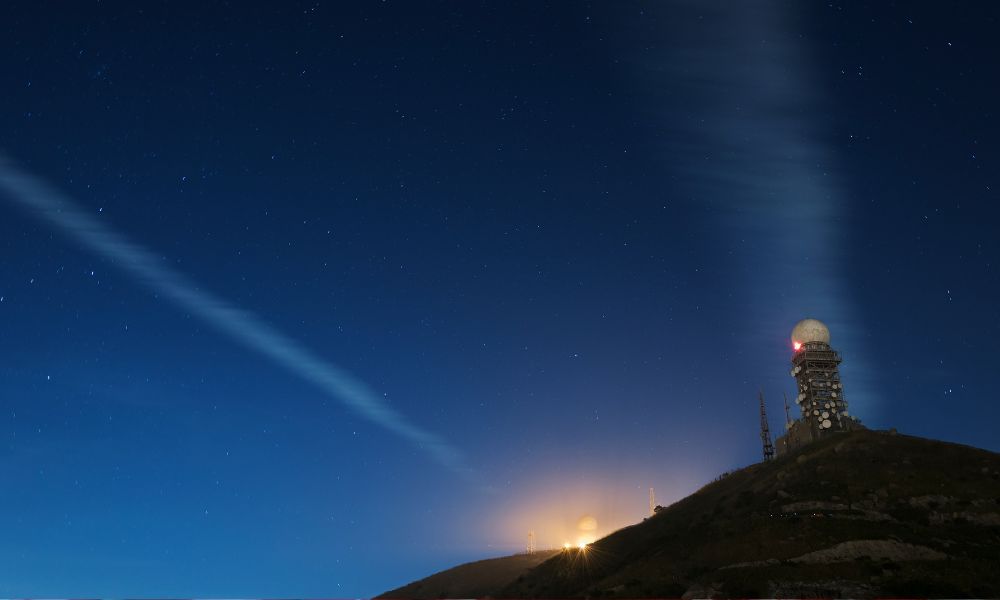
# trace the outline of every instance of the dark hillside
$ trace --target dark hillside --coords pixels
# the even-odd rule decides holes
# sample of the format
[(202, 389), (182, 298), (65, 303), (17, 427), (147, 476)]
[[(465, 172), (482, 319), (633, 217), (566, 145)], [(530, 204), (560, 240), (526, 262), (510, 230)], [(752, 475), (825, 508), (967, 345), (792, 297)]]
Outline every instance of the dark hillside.
[(467, 563), (438, 573), (383, 594), (379, 598), (417, 599), (460, 598), (470, 598), (487, 596), (508, 585), (534, 567), (558, 553), (558, 551), (540, 551), (531, 555), (521, 554)]
[(861, 431), (834, 436), (767, 464), (754, 465), (727, 475), (646, 520), (595, 542), (587, 551), (564, 551), (494, 595), (505, 597), (675, 597), (686, 595), (835, 597), (856, 596), (1000, 596), (1000, 455), (970, 447), (881, 432)]
[(387, 597), (427, 598), (484, 596), (550, 598), (573, 597), (862, 597), (885, 596), (934, 597), (1000, 597), (1000, 455), (975, 448), (883, 432), (859, 431), (835, 436), (766, 464), (756, 464), (725, 476), (644, 521), (611, 534), (582, 551), (576, 549), (469, 563), (388, 593)]

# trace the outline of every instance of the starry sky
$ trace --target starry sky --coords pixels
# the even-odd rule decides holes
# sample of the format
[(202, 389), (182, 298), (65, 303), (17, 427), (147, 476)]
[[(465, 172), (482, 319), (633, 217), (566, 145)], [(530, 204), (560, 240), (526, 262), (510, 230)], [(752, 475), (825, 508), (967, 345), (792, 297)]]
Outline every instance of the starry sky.
[(1000, 451), (994, 377), (1000, 321), (996, 33), (1000, 8), (992, 4), (764, 2), (372, 2), (192, 3), (11, 2), (0, 8), (0, 482), (0, 596), (369, 596), (463, 561), (521, 551), (532, 529), (541, 548), (561, 545), (588, 514), (602, 535), (645, 516), (649, 486), (663, 505), (760, 456), (757, 391), (764, 388), (773, 433), (783, 430), (782, 393), (792, 393), (789, 332), (805, 316), (825, 321), (842, 356), (846, 400), (865, 424)]

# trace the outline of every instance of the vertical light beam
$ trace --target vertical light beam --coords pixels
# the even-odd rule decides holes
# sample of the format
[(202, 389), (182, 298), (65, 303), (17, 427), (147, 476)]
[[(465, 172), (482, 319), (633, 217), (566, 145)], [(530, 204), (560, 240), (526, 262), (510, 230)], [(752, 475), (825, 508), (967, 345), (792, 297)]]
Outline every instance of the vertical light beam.
[(657, 33), (641, 46), (659, 51), (645, 52), (635, 62), (656, 103), (650, 110), (663, 140), (661, 148), (676, 178), (675, 190), (688, 196), (690, 204), (701, 211), (712, 230), (720, 232), (737, 262), (724, 280), (746, 297), (746, 328), (757, 348), (772, 344), (789, 325), (806, 315), (819, 315), (837, 330), (844, 353), (851, 356), (850, 375), (853, 400), (866, 406), (878, 397), (868, 382), (872, 379), (861, 317), (853, 297), (850, 264), (852, 253), (850, 181), (842, 162), (830, 117), (838, 106), (825, 88), (820, 65), (815, 64), (797, 22), (797, 4), (772, 1), (739, 4), (722, 0), (677, 1), (657, 7)]

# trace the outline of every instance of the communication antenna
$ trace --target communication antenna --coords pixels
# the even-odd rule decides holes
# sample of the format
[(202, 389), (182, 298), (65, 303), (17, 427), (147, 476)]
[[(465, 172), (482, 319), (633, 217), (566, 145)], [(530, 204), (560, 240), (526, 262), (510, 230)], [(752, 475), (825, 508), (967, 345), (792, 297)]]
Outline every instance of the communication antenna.
[(773, 459), (775, 453), (770, 434), (766, 414), (762, 388), (759, 393), (760, 407), (761, 431), (760, 433), (763, 447), (763, 460), (766, 462)]
[(790, 427), (792, 423), (792, 419), (790, 415), (790, 411), (786, 393), (783, 392), (784, 400), (784, 408), (786, 416), (786, 429)]
[(528, 532), (528, 539), (527, 543), (526, 552), (529, 555), (535, 554), (536, 550), (535, 532), (532, 530)]
[(655, 495), (654, 488), (650, 486), (649, 491), (649, 515), (651, 516), (655, 514)]

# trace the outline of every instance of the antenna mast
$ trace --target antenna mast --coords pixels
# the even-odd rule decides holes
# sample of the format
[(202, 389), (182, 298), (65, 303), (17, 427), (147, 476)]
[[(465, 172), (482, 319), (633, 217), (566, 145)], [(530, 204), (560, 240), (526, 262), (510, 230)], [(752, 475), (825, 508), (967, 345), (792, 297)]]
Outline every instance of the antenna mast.
[(763, 459), (765, 462), (773, 459), (775, 453), (770, 434), (766, 414), (762, 388), (759, 393), (761, 426), (761, 437), (763, 448)]
[(649, 515), (651, 516), (655, 514), (655, 495), (654, 488), (650, 486), (649, 491)]
[(529, 555), (533, 555), (536, 551), (535, 532), (532, 530), (528, 532), (528, 539), (527, 543), (526, 552)]
[(787, 399), (787, 393), (783, 393), (784, 399), (784, 406), (786, 418), (786, 429), (790, 428), (792, 424), (792, 419), (790, 415), (790, 411), (789, 406)]

